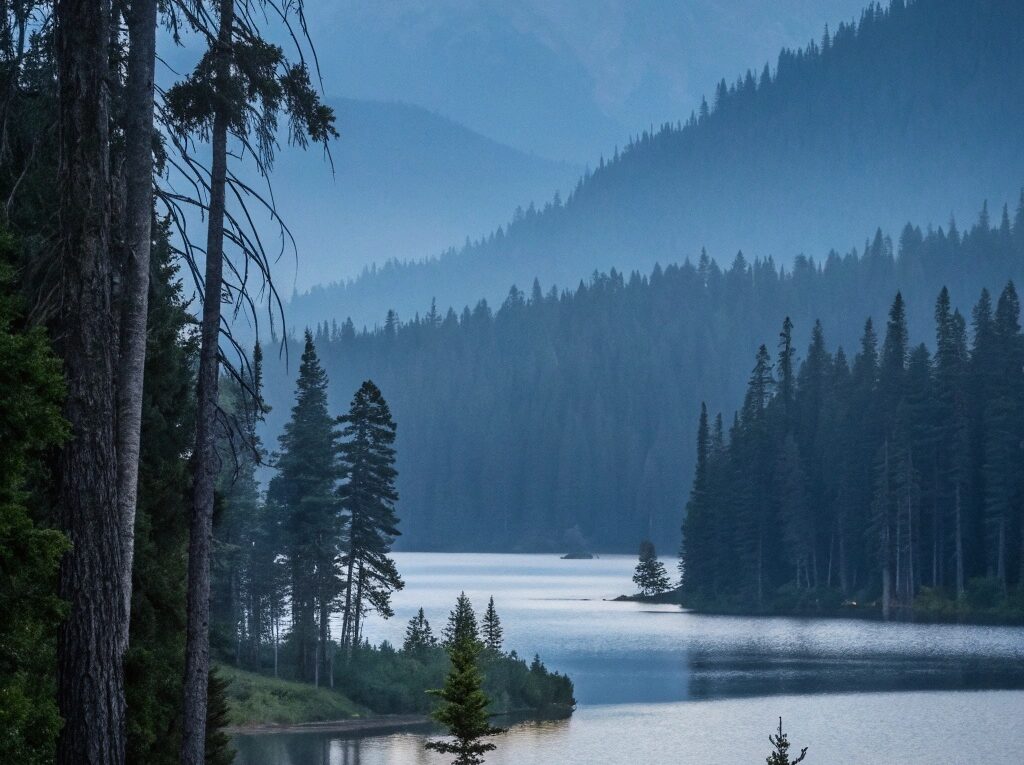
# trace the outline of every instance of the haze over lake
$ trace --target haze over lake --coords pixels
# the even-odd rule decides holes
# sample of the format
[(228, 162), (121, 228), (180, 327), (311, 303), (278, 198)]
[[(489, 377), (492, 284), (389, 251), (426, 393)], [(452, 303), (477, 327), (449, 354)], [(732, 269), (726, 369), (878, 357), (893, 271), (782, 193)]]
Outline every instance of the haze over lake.
[[(395, 557), (408, 585), (395, 599), (396, 616), (388, 622), (373, 619), (366, 630), (369, 641), (400, 644), (406, 623), (421, 605), (437, 629), (462, 588), (480, 611), (492, 594), (506, 627), (506, 647), (528, 655), (538, 652), (549, 668), (571, 674), (580, 708), (570, 720), (517, 723), (488, 759), (488, 763), (617, 763), (621, 762), (736, 763), (761, 761), (765, 739), (781, 714), (792, 742), (810, 746), (814, 762), (876, 761), (910, 763), (1011, 762), (1024, 748), (1024, 729), (1004, 724), (1024, 702), (1024, 629), (1005, 627), (888, 623), (854, 620), (727, 617), (687, 614), (676, 607), (604, 600), (632, 590), (633, 557), (611, 556), (589, 561), (568, 561), (544, 555), (398, 553)], [(239, 736), (239, 765), (300, 765), (440, 763), (445, 760), (422, 749), (428, 731), (346, 738), (316, 733)], [(969, 746), (950, 747), (949, 730), (970, 730)]]

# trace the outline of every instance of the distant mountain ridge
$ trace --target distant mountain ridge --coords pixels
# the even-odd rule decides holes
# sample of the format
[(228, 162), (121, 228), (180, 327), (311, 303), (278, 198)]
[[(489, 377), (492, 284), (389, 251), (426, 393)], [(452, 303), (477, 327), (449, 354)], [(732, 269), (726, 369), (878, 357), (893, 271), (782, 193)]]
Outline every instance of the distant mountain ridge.
[[(418, 258), (425, 252), (437, 252), (471, 234), (476, 236), (494, 229), (517, 205), (552, 196), (558, 188), (569, 188), (582, 171), (578, 166), (538, 158), (490, 139), (448, 118), (411, 104), (342, 98), (331, 100), (341, 138), (330, 146), (334, 174), (319, 151), (282, 151), (271, 178), (278, 210), (295, 237), (299, 255), (297, 288), (356, 277), (363, 266), (382, 260)], [(278, 288), (286, 295), (292, 291), (297, 269), (288, 261), (279, 268)]]
[[(816, 320), (821, 320), (830, 352), (842, 346), (851, 361), (868, 317), (881, 335), (895, 292), (903, 292), (911, 341), (935, 347), (934, 301), (944, 285), (969, 325), (983, 286), (996, 296), (1010, 280), (1024, 284), (1024, 196), (1011, 206), (982, 214), (969, 230), (904, 226), (896, 242), (878, 230), (863, 249), (814, 259), (799, 257), (785, 270), (773, 261), (737, 258), (725, 269), (709, 257), (642, 273), (599, 273), (574, 290), (514, 289), (495, 310), (483, 302), (461, 312), (433, 311), (405, 323), (391, 320), (375, 331), (360, 333), (348, 322), (315, 328), (316, 348), (330, 380), (330, 411), (341, 412), (362, 380), (371, 379), (381, 387), (398, 424), (399, 510), (403, 549), (522, 551), (562, 551), (586, 539), (591, 550), (630, 552), (646, 537), (668, 552), (676, 548), (695, 458), (695, 435), (701, 403), (725, 415), (725, 429), (740, 406), (758, 346), (765, 343), (774, 360), (784, 319), (791, 317), (798, 369)], [(266, 421), (267, 444), (287, 420), (295, 384), (295, 361), (289, 371), (277, 357), (265, 366), (266, 394), (271, 410)], [(302, 343), (290, 340), (293, 361)]]
[(359, 325), (380, 322), (389, 307), (405, 319), (428, 308), (433, 297), (440, 306), (473, 304), (479, 297), (500, 300), (511, 284), (528, 285), (537, 276), (542, 283), (571, 287), (596, 270), (650, 270), (654, 263), (696, 258), (704, 247), (724, 261), (739, 251), (785, 263), (800, 252), (823, 252), (836, 243), (852, 241), (875, 226), (894, 231), (908, 218), (936, 226), (947, 223), (951, 212), (968, 218), (980, 199), (1013, 199), (1024, 178), (1024, 154), (1018, 150), (1024, 117), (1024, 4), (1011, 0), (898, 0), (886, 9), (872, 4), (857, 24), (844, 24), (807, 49), (781, 52), (774, 71), (749, 72), (731, 87), (722, 82), (711, 104), (686, 122), (641, 135), (634, 143), (586, 176), (566, 199), (520, 213), (509, 225), (463, 248), (426, 261), (388, 264), (350, 283), (295, 296), (290, 305), (293, 326), (352, 316)]

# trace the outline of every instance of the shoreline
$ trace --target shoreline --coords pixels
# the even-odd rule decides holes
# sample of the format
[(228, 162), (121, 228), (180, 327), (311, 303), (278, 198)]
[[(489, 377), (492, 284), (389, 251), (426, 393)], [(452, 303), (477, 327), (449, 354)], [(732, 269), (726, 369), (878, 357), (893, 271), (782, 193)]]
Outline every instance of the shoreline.
[(1009, 615), (978, 613), (948, 614), (919, 609), (907, 608), (896, 609), (889, 620), (885, 620), (880, 607), (876, 605), (841, 607), (829, 609), (770, 609), (766, 610), (696, 607), (681, 601), (678, 588), (659, 595), (623, 594), (613, 598), (607, 598), (605, 602), (628, 602), (677, 605), (681, 610), (703, 616), (726, 616), (771, 618), (826, 619), (941, 625), (1020, 627), (1024, 627), (1024, 615)]
[(427, 715), (377, 715), (364, 717), (348, 718), (337, 720), (286, 724), (260, 723), (238, 726), (226, 726), (223, 731), (230, 735), (315, 732), (322, 733), (361, 733), (371, 731), (387, 731), (427, 725), (432, 722)]

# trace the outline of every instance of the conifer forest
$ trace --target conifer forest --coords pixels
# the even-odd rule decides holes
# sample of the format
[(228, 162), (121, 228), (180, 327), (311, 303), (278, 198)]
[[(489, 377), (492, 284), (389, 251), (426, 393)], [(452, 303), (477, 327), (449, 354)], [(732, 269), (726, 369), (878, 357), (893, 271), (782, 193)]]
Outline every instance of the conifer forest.
[(4, 0), (0, 23), (0, 761), (17, 765), (572, 765), (1021, 762), (1024, 702), (1024, 338), (1019, 291), (1024, 283), (1024, 5), (1017, 0), (507, 0)]

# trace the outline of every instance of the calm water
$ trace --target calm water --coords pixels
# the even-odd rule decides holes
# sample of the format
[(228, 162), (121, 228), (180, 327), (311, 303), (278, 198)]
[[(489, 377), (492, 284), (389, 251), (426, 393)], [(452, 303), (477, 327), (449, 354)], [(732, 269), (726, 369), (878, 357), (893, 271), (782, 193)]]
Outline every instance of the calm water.
[[(652, 763), (758, 763), (767, 755), (767, 734), (781, 714), (792, 739), (811, 746), (808, 765), (869, 761), (884, 763), (1024, 763), (1024, 629), (898, 624), (819, 619), (760, 619), (692, 615), (673, 607), (603, 601), (629, 590), (634, 558), (617, 556), (588, 561), (564, 561), (552, 556), (405, 553), (396, 557), (408, 587), (396, 597), (396, 618), (370, 624), (368, 638), (400, 643), (405, 623), (421, 605), (438, 630), (460, 589), (464, 589), (480, 611), (492, 594), (505, 627), (506, 646), (528, 657), (537, 651), (548, 666), (573, 676), (580, 707), (570, 720), (516, 725), (487, 762), (515, 764)], [(390, 765), (446, 762), (422, 750), (427, 731), (347, 738), (321, 734), (238, 736), (239, 765)]]

